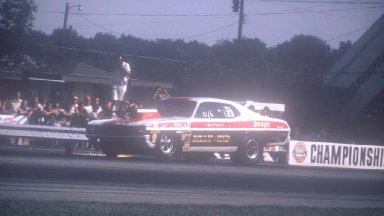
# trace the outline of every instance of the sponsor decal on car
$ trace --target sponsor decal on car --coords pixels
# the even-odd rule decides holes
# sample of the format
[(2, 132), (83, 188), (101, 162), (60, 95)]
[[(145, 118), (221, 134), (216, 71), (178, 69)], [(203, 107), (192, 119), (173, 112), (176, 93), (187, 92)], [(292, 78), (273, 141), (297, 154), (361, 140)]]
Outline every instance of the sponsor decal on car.
[(270, 124), (270, 122), (264, 121), (254, 121), (253, 127), (260, 128), (267, 128), (271, 127)]
[(288, 125), (282, 122), (266, 121), (247, 121), (219, 122), (215, 122), (209, 121), (211, 122), (193, 122), (192, 124), (192, 128), (196, 128), (215, 129), (221, 128), (230, 129), (281, 129), (288, 129)]
[(205, 134), (203, 135), (193, 135), (192, 138), (192, 142), (197, 143), (226, 143), (230, 142), (231, 136), (226, 134), (215, 135), (211, 134)]

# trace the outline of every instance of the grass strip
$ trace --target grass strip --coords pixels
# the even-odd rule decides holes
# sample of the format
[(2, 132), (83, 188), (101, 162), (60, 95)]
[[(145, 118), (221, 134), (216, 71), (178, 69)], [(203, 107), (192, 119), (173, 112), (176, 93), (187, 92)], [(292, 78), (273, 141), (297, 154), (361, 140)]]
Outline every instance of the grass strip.
[(36, 201), (14, 200), (2, 200), (0, 203), (0, 216), (23, 216), (28, 215), (51, 216), (83, 215), (96, 216), (133, 215), (148, 216), (152, 215), (161, 216), (174, 216), (181, 215), (185, 216), (192, 215), (200, 215), (229, 216), (235, 215), (274, 216), (304, 216), (308, 215), (315, 216), (358, 216), (362, 215), (377, 216), (384, 216), (384, 208), (373, 209), (337, 208), (300, 207), (264, 206), (231, 206), (193, 205), (168, 205), (158, 204), (124, 203), (85, 202), (57, 201)]

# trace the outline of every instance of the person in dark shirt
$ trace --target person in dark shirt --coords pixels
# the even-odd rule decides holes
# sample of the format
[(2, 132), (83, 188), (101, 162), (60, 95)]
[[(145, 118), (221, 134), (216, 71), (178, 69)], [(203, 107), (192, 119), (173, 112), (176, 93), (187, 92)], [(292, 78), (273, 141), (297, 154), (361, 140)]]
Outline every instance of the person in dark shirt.
[(101, 119), (106, 119), (113, 118), (116, 117), (112, 114), (114, 114), (113, 108), (113, 104), (112, 101), (107, 101), (102, 111), (100, 112), (99, 117)]
[(85, 109), (85, 104), (81, 102), (80, 101), (78, 108), (77, 113), (78, 111), (79, 122), (78, 127), (86, 127), (86, 126), (89, 121), (90, 117), (88, 112), (86, 108)]
[(36, 125), (40, 124), (40, 120), (42, 116), (42, 110), (43, 112), (42, 106), (39, 102), (38, 98), (36, 97), (35, 97), (32, 102), (31, 111), (29, 114), (29, 116), (28, 120), (29, 124)]

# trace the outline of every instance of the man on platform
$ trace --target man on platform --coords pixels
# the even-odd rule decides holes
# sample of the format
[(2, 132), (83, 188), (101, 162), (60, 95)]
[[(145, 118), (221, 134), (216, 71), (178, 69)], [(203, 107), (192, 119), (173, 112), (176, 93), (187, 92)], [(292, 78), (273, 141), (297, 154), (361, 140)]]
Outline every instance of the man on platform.
[(113, 84), (113, 95), (114, 107), (114, 111), (118, 113), (120, 110), (122, 101), (123, 101), (125, 94), (128, 98), (130, 95), (129, 80), (131, 76), (131, 72), (130, 65), (126, 62), (123, 59), (122, 55), (117, 54), (119, 55), (116, 55), (116, 64), (114, 68), (112, 80)]

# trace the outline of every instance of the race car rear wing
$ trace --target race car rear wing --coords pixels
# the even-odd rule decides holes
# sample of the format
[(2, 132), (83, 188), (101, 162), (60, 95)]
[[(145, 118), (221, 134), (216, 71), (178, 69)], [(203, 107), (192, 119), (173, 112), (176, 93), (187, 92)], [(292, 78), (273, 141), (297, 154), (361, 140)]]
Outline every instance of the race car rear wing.
[(238, 103), (242, 104), (242, 105), (251, 110), (262, 115), (271, 117), (280, 118), (281, 118), (283, 114), (285, 111), (285, 104), (270, 103), (256, 102), (248, 100), (247, 101), (239, 102)]
[(285, 112), (285, 104), (272, 103), (256, 102), (248, 100), (247, 101), (241, 102), (239, 103), (241, 104), (248, 108), (257, 112), (259, 112), (266, 109), (267, 107), (270, 111), (277, 112), (281, 112), (281, 113)]

